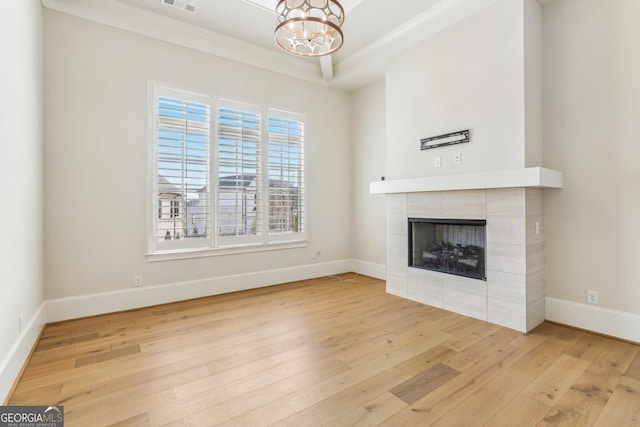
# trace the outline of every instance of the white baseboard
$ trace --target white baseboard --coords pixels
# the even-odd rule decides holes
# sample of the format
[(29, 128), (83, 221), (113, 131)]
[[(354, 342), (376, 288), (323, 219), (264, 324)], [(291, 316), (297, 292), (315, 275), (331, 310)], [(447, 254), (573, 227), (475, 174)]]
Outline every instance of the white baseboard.
[(303, 265), (293, 267), (254, 272), (153, 286), (127, 289), (47, 300), (42, 303), (5, 357), (0, 362), (0, 403), (6, 398), (39, 336), (44, 325), (48, 323), (144, 307), (202, 297), (263, 287), (296, 281), (350, 272), (354, 272), (384, 280), (386, 276), (386, 266), (353, 259)]
[(546, 305), (545, 312), (545, 318), (551, 321), (630, 341), (640, 344), (640, 315), (632, 313), (624, 312), (576, 302), (548, 297), (545, 300)]
[(5, 401), (33, 347), (39, 337), (43, 327), (46, 322), (46, 307), (44, 301), (38, 308), (35, 313), (27, 323), (22, 331), (8, 352), (0, 362), (0, 404)]
[(352, 272), (376, 278), (382, 280), (386, 280), (386, 265), (382, 264), (378, 264), (360, 260), (351, 260), (352, 266), (351, 270)]
[[(384, 280), (386, 276), (386, 266), (359, 260), (341, 260), (336, 261), (198, 280), (85, 295), (44, 301), (29, 321), (10, 350), (0, 362), (0, 397), (4, 400), (10, 391), (13, 384), (46, 323), (131, 309), (201, 297), (226, 293), (349, 272), (353, 272)], [(554, 298), (546, 297), (546, 319), (552, 321), (622, 339), (640, 343), (640, 315)]]
[(53, 322), (144, 307), (250, 289), (338, 274), (352, 271), (352, 260), (341, 260), (330, 262), (309, 264), (300, 266), (247, 273), (190, 281), (170, 283), (161, 285), (128, 289), (47, 300), (46, 304), (47, 322)]

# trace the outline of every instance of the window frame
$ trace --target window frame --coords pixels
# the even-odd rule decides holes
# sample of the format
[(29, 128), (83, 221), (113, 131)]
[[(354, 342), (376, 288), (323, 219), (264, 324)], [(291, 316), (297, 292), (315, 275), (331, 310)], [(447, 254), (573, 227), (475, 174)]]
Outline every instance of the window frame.
[[(147, 260), (158, 261), (266, 251), (305, 247), (309, 244), (307, 237), (308, 228), (307, 199), (308, 188), (307, 171), (307, 114), (294, 112), (289, 109), (216, 97), (195, 91), (177, 88), (173, 85), (155, 81), (148, 81), (147, 140)], [(160, 244), (156, 235), (159, 216), (162, 208), (159, 204), (158, 191), (158, 100), (162, 96), (200, 103), (208, 105), (210, 114), (209, 169), (209, 181), (208, 190), (211, 206), (207, 222), (210, 232), (205, 238), (176, 240), (170, 245)], [(219, 108), (247, 108), (246, 112), (256, 112), (261, 118), (260, 157), (259, 161), (261, 179), (263, 184), (260, 192), (262, 212), (261, 222), (262, 226), (261, 235), (231, 237), (219, 235), (218, 195), (220, 179), (218, 175), (219, 167)], [(303, 129), (301, 154), (302, 170), (301, 220), (303, 225), (300, 231), (281, 234), (271, 234), (269, 228), (269, 121), (271, 116), (279, 118), (299, 121)], [(180, 216), (187, 218), (187, 212), (180, 211)]]

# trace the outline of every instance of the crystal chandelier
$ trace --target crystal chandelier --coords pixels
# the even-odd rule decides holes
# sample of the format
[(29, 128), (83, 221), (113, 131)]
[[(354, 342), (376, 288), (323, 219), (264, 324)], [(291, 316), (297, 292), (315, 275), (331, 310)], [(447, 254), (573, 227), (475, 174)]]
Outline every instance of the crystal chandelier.
[(278, 45), (287, 52), (300, 56), (315, 57), (331, 54), (340, 48), (343, 43), (342, 27), (344, 20), (344, 9), (337, 0), (279, 0), (276, 7), (277, 25), (275, 31), (275, 40)]

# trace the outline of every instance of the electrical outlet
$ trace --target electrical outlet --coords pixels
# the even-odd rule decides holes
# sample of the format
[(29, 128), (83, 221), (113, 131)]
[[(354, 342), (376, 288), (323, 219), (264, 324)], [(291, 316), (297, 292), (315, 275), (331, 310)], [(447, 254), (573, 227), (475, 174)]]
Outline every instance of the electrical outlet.
[(599, 293), (598, 291), (588, 290), (587, 293), (587, 303), (591, 304), (595, 304), (595, 305), (599, 304)]
[(462, 161), (461, 154), (459, 151), (458, 153), (454, 154), (454, 164), (459, 165), (460, 165)]
[(23, 314), (20, 314), (18, 318), (18, 333), (21, 333), (23, 328)]
[(436, 156), (434, 159), (434, 166), (437, 168), (441, 168), (442, 166), (442, 161), (440, 156)]
[(320, 254), (319, 250), (312, 255), (311, 260), (312, 263), (316, 263), (317, 262), (320, 255)]
[(134, 287), (141, 287), (142, 285), (142, 276), (138, 275), (137, 275), (135, 276), (134, 277)]

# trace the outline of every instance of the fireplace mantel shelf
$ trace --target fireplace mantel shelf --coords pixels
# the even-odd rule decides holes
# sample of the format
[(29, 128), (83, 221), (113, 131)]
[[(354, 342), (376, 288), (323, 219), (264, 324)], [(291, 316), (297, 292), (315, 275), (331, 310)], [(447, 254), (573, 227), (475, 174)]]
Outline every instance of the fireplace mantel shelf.
[(562, 172), (550, 169), (537, 167), (519, 169), (461, 174), (427, 177), (380, 181), (370, 183), (370, 194), (379, 194), (402, 193), (465, 190), (511, 188), (563, 188), (563, 177)]

